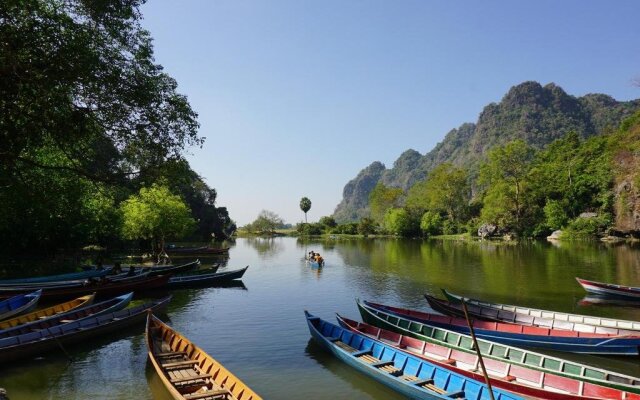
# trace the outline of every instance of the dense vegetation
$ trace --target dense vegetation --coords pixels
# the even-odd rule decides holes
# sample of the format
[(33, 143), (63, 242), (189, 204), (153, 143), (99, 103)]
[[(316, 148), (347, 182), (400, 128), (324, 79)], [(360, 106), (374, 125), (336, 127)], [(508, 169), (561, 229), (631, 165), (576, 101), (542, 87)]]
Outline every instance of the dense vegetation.
[(211, 239), (211, 232), (221, 235), (232, 225), (226, 209), (215, 207), (216, 193), (189, 166), (182, 156), (185, 147), (202, 145), (204, 138), (198, 136), (197, 114), (192, 110), (185, 96), (177, 93), (177, 83), (154, 61), (152, 43), (149, 33), (140, 27), (140, 0), (7, 0), (0, 9), (0, 133), (2, 145), (0, 149), (0, 250), (7, 252), (47, 252), (62, 248), (72, 248), (91, 243), (104, 245), (118, 243), (124, 237), (134, 237), (125, 225), (120, 205), (128, 198), (157, 183), (184, 202), (197, 225), (189, 232), (203, 239)]
[(537, 152), (554, 141), (574, 131), (581, 140), (609, 132), (640, 108), (640, 100), (619, 102), (608, 96), (600, 94), (592, 94), (581, 97), (570, 96), (553, 83), (543, 86), (536, 82), (525, 82), (510, 89), (500, 102), (490, 104), (483, 109), (476, 123), (466, 123), (448, 133), (442, 142), (425, 155), (413, 150), (407, 150), (395, 162), (392, 168), (386, 169), (383, 164), (376, 162), (363, 170), (345, 186), (341, 203), (337, 206), (333, 216), (340, 223), (357, 221), (369, 215), (369, 195), (379, 182), (387, 187), (400, 188), (406, 192), (417, 183), (425, 180), (430, 172), (439, 165), (446, 162), (465, 169), (473, 180), (478, 178), (481, 164), (486, 161), (489, 153), (493, 148), (504, 145), (515, 140), (521, 140)]
[[(496, 233), (527, 237), (545, 236), (560, 228), (566, 237), (602, 235), (616, 228), (612, 221), (622, 219), (635, 224), (624, 231), (636, 235), (640, 232), (640, 225), (632, 215), (640, 215), (638, 167), (639, 163), (638, 149), (640, 126), (640, 111), (623, 122), (617, 131), (584, 139), (572, 130), (542, 149), (537, 149), (520, 139), (496, 146), (488, 152), (487, 158), (476, 171), (448, 163), (442, 163), (432, 170), (424, 181), (418, 182), (406, 191), (387, 187), (379, 182), (369, 196), (371, 216), (375, 224), (375, 232), (405, 236), (426, 236), (443, 234), (476, 233), (482, 224), (491, 224), (497, 227)], [(336, 233), (358, 225), (354, 223), (344, 223), (329, 230)]]

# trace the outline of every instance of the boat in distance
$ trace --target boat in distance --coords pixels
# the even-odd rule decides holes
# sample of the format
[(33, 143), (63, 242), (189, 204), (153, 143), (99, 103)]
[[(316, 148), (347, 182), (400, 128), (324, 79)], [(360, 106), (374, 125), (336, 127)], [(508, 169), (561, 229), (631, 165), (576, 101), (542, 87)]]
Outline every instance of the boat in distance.
[(28, 293), (18, 294), (0, 302), (0, 320), (8, 319), (12, 317), (31, 310), (36, 306), (42, 295), (42, 290), (38, 290)]
[(244, 383), (213, 358), (185, 337), (161, 321), (150, 312), (148, 312), (145, 336), (148, 352), (148, 356), (158, 376), (167, 390), (175, 400), (207, 399), (248, 400), (261, 400), (262, 398), (254, 392)]
[[(615, 329), (631, 333), (634, 331), (640, 331), (640, 322), (602, 317), (551, 311), (497, 303), (493, 303), (465, 297), (457, 295), (443, 289), (442, 291), (450, 302), (458, 302), (465, 301), (470, 311), (472, 306), (482, 307), (482, 318), (491, 318), (491, 313), (489, 309), (495, 310), (498, 316), (505, 316), (509, 317), (513, 314), (513, 322), (522, 324), (531, 322), (534, 323), (543, 319), (551, 320), (554, 328), (563, 329), (589, 329), (583, 326), (592, 326), (596, 328), (595, 332), (599, 333), (614, 332), (608, 329)], [(640, 307), (640, 297), (637, 304)]]
[(129, 326), (144, 322), (148, 310), (159, 312), (165, 309), (172, 296), (167, 297), (124, 309), (119, 311), (51, 327), (51, 328), (10, 337), (0, 339), (0, 369), (11, 365), (10, 361), (28, 361), (31, 357), (45, 354), (50, 355), (54, 351), (62, 348), (69, 349), (88, 338), (112, 333), (116, 334)]
[(581, 286), (589, 293), (605, 296), (619, 297), (636, 299), (640, 300), (640, 287), (635, 287), (592, 281), (576, 277), (576, 279)]
[[(506, 362), (513, 365), (552, 373), (573, 378), (603, 386), (611, 387), (630, 392), (640, 394), (640, 378), (627, 375), (532, 351), (485, 340), (478, 338), (477, 342), (483, 358)], [(358, 299), (357, 306), (363, 320), (369, 324), (428, 342), (473, 354), (477, 354), (471, 336), (464, 334), (430, 326), (369, 307)]]
[(168, 282), (167, 287), (170, 289), (187, 288), (223, 284), (236, 279), (241, 279), (248, 268), (248, 266), (241, 269), (216, 273), (180, 275), (171, 277)]
[(87, 295), (66, 302), (42, 309), (26, 314), (22, 314), (13, 318), (1, 321), (0, 324), (0, 330), (8, 329), (20, 325), (57, 315), (64, 312), (70, 311), (75, 309), (93, 304), (95, 294)]
[(0, 338), (20, 335), (36, 331), (49, 329), (54, 326), (82, 320), (83, 319), (118, 311), (124, 309), (130, 302), (133, 297), (133, 292), (104, 301), (89, 305), (45, 318), (9, 328), (0, 331)]
[[(315, 341), (339, 359), (348, 365), (396, 391), (412, 399), (460, 399), (473, 400), (488, 399), (490, 395), (487, 385), (453, 372), (405, 352), (346, 329), (319, 318), (305, 311), (305, 315), (310, 333)], [(523, 399), (521, 396), (494, 388), (492, 392), (495, 400), (502, 400)]]
[[(577, 379), (558, 375), (548, 372), (536, 370), (530, 367), (513, 365), (508, 362), (484, 358), (484, 365), (489, 376), (492, 387), (496, 387), (529, 397), (547, 400), (610, 399), (640, 399), (640, 395), (581, 381)], [(484, 382), (484, 377), (480, 368), (478, 356), (474, 354), (427, 342), (367, 324), (351, 320), (337, 315), (339, 325), (343, 327), (406, 352), (477, 381)]]

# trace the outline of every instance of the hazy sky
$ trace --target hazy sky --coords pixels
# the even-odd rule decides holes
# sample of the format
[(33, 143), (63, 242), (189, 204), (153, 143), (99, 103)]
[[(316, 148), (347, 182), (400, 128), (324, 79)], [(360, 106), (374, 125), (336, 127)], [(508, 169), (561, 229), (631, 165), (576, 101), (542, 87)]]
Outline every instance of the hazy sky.
[(640, 97), (640, 89), (630, 82), (640, 76), (640, 1), (390, 1), (334, 1), (150, 0), (143, 8), (144, 24), (154, 38), (156, 59), (178, 82), (180, 92), (187, 95), (193, 108), (199, 113), (200, 135), (207, 138), (204, 148), (193, 148), (188, 158), (193, 168), (218, 192), (218, 205), (228, 207), (232, 217), (241, 226), (253, 220), (262, 209), (272, 210), (292, 224), (304, 219), (298, 203), (302, 195), (311, 198), (310, 222), (331, 214), (341, 198), (343, 186), (368, 164), (379, 159), (389, 167), (404, 150), (412, 148), (426, 154), (451, 129), (465, 122), (475, 122), (484, 105), (500, 100), (510, 87), (526, 80), (554, 82), (574, 96), (601, 91), (623, 101)]

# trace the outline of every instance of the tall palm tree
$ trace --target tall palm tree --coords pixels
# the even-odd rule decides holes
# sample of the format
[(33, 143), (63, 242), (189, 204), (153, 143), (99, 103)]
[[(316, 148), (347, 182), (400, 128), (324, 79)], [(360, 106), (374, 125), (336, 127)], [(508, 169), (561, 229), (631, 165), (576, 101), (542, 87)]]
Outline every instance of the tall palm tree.
[(300, 209), (304, 212), (305, 216), (305, 223), (307, 223), (307, 213), (310, 209), (312, 204), (310, 199), (306, 197), (303, 197), (300, 201)]

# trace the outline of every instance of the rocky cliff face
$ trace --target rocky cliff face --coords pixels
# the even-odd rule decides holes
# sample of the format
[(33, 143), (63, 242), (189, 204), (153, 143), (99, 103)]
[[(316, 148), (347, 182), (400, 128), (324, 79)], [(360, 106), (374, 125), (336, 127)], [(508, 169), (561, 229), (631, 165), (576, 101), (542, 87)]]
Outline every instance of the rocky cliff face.
[(621, 232), (631, 234), (637, 237), (640, 236), (640, 115), (638, 115), (633, 122), (619, 134), (620, 136), (616, 142), (612, 157), (615, 176), (614, 188), (615, 200), (614, 204), (615, 218), (615, 229)]
[[(516, 139), (522, 139), (536, 148), (542, 148), (547, 144), (573, 130), (583, 137), (588, 137), (602, 132), (608, 127), (613, 128), (640, 107), (640, 100), (625, 102), (619, 102), (609, 96), (601, 94), (591, 94), (581, 97), (570, 96), (561, 88), (553, 83), (543, 86), (536, 82), (525, 82), (511, 88), (499, 103), (492, 103), (486, 106), (480, 114), (477, 123), (466, 123), (447, 133), (443, 141), (423, 156), (415, 150), (408, 150), (400, 156), (391, 169), (376, 169), (376, 173), (384, 184), (388, 186), (400, 187), (407, 190), (417, 182), (425, 179), (428, 173), (436, 166), (445, 161), (474, 169), (484, 158), (490, 149)], [(337, 207), (334, 216), (338, 222), (352, 221), (368, 214), (366, 208), (369, 194), (377, 182), (374, 175), (366, 172), (371, 165), (345, 186), (342, 202)], [(350, 190), (364, 173), (368, 182), (359, 186), (360, 190)]]
[(336, 208), (334, 214), (336, 221), (344, 222), (349, 221), (355, 221), (369, 215), (368, 201), (368, 197), (386, 169), (383, 163), (376, 161), (360, 172), (357, 177), (348, 182), (343, 190), (343, 200)]

